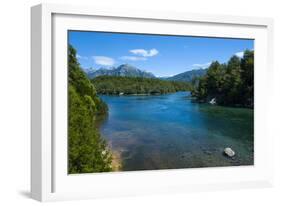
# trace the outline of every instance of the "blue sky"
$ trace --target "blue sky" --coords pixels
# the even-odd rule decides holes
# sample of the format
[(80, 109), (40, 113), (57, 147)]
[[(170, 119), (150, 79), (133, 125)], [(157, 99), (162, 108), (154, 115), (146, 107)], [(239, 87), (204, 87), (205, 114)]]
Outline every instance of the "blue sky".
[(245, 49), (254, 49), (254, 40), (242, 39), (214, 38), (203, 37), (181, 36), (148, 35), (132, 34), (126, 34), (105, 32), (79, 31), (69, 31), (69, 42), (77, 51), (77, 57), (83, 69), (87, 69), (91, 68), (98, 69), (102, 67), (109, 68), (118, 66), (122, 64), (129, 64), (143, 70), (151, 72), (157, 76), (170, 76), (190, 70), (201, 68), (206, 68), (212, 61), (217, 60), (222, 63), (227, 62), (232, 55), (242, 56)]

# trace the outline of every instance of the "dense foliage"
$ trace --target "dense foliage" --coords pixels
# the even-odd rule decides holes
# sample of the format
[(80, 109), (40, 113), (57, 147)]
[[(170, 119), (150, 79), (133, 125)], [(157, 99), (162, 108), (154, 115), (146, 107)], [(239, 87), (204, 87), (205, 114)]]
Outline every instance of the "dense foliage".
[(190, 85), (187, 83), (181, 82), (167, 81), (159, 79), (153, 78), (131, 77), (126, 77), (106, 76), (100, 76), (91, 80), (95, 86), (98, 93), (101, 94), (119, 95), (120, 94), (128, 95), (133, 94), (162, 94), (175, 92), (180, 91), (185, 91), (190, 89)]
[(192, 95), (202, 102), (206, 102), (211, 100), (212, 98), (216, 99), (217, 104), (230, 106), (234, 106), (249, 107), (253, 108), (254, 104), (254, 51), (245, 50), (243, 58), (235, 56), (231, 57), (229, 61), (225, 64), (221, 64), (216, 61), (211, 64), (207, 71), (206, 75), (203, 76), (192, 81), (193, 86), (192, 91)]
[(69, 46), (68, 61), (68, 84), (69, 82), (68, 91), (68, 133), (68, 170), (69, 174), (111, 171), (111, 165), (112, 157), (110, 152), (107, 148), (106, 143), (100, 136), (95, 125), (96, 124), (95, 120), (99, 115), (103, 115), (107, 113), (107, 106), (97, 95), (94, 87), (81, 69), (76, 57), (76, 50), (71, 46)]

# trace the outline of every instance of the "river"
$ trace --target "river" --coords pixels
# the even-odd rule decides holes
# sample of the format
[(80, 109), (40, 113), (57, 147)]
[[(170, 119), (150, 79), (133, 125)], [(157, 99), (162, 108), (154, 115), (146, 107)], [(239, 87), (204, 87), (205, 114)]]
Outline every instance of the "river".
[[(253, 165), (254, 153), (254, 113), (252, 109), (224, 107), (207, 104), (194, 103), (189, 97), (190, 92), (178, 92), (170, 94), (149, 96), (117, 96), (101, 95), (100, 97), (108, 104), (109, 110), (108, 117), (104, 120), (99, 129), (102, 137), (106, 139), (112, 150), (119, 153), (121, 158), (123, 171), (162, 169), (191, 168), (204, 167), (249, 165)], [(230, 147), (234, 150), (236, 154), (234, 158), (230, 158), (224, 155), (223, 151), (225, 147)]]

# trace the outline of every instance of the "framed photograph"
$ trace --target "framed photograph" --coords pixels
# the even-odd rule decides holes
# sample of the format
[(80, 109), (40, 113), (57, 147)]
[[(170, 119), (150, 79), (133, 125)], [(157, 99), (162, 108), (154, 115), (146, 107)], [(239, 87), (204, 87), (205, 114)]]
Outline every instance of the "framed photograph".
[(232, 189), (255, 187), (268, 187), (272, 185), (273, 140), (267, 111), (271, 106), (268, 90), (271, 88), (272, 70), (273, 21), (267, 18), (223, 16), (180, 13), (162, 13), (95, 8), (47, 4), (42, 4), (31, 8), (32, 72), (32, 110), (31, 193), (33, 198), (42, 201), (106, 197), (126, 195)]

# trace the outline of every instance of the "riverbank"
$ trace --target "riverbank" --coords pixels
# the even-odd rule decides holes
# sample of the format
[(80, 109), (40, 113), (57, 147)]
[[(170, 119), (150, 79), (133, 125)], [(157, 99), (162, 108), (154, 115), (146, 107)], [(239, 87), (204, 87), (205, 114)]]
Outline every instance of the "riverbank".
[(215, 106), (219, 106), (229, 108), (241, 108), (254, 110), (254, 105), (250, 105), (234, 104), (221, 104), (216, 102), (214, 103), (211, 102), (211, 100), (199, 100), (195, 97), (191, 95), (190, 94), (189, 100), (190, 98), (191, 102), (199, 104), (205, 104)]
[(122, 162), (121, 153), (117, 151), (115, 151), (111, 149), (112, 159), (111, 166), (113, 171), (122, 171)]
[[(132, 93), (128, 94), (123, 93), (117, 94), (110, 94), (98, 93), (99, 97), (100, 95), (103, 96), (101, 95), (114, 96), (153, 96), (162, 95), (166, 95), (176, 93), (176, 90), (175, 92), (159, 93), (134, 93), (130, 94)], [(180, 92), (190, 92), (189, 90), (185, 90), (183, 91), (177, 91)]]

